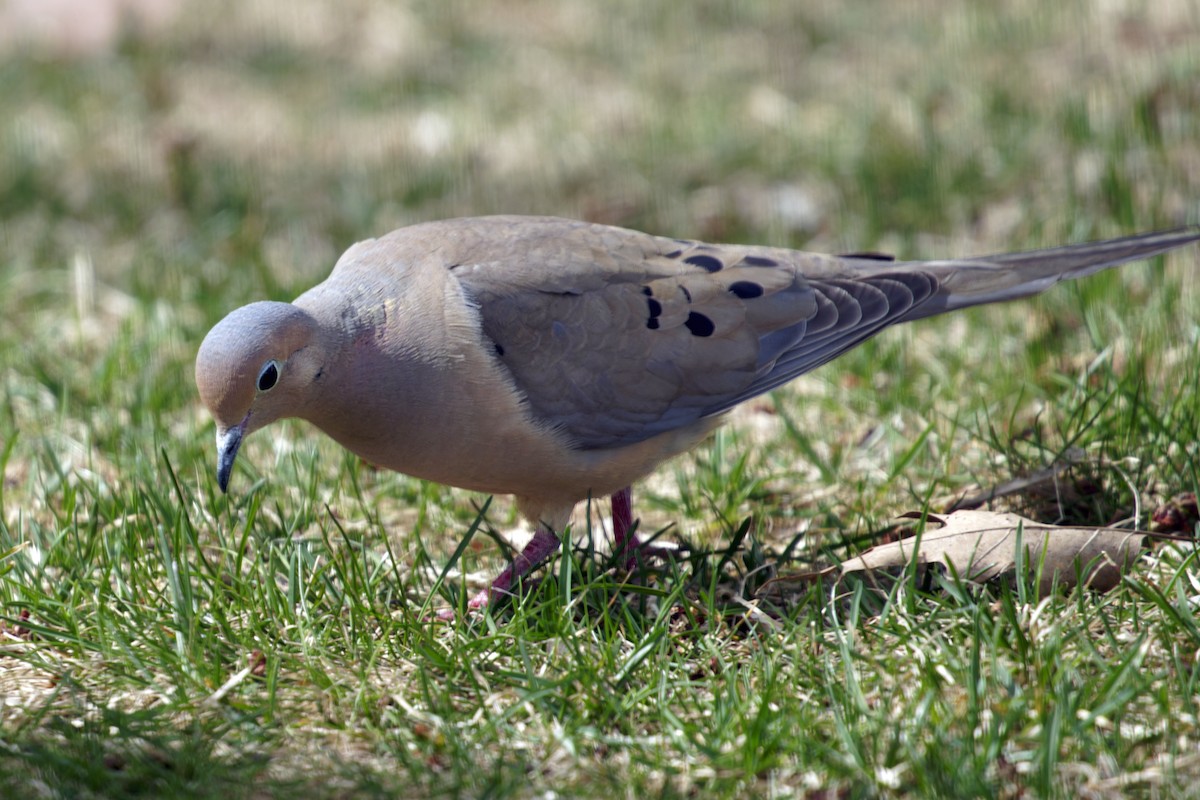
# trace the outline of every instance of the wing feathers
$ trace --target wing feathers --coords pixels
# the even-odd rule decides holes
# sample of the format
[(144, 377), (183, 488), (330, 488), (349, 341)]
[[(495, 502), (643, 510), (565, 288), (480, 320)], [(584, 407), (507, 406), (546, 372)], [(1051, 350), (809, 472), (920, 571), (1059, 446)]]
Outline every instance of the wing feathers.
[(660, 238), (618, 229), (545, 219), (512, 222), (509, 218), (502, 258), (449, 265), (478, 309), (484, 334), (496, 345), (498, 366), (526, 398), (531, 415), (542, 424), (559, 429), (580, 448), (612, 448), (639, 441), (725, 411), (825, 363), (891, 325), (959, 307), (1029, 295), (1063, 279), (1175, 247), (1200, 238), (1196, 230), (967, 261), (891, 262), (863, 257), (842, 258), (770, 248), (708, 245)]

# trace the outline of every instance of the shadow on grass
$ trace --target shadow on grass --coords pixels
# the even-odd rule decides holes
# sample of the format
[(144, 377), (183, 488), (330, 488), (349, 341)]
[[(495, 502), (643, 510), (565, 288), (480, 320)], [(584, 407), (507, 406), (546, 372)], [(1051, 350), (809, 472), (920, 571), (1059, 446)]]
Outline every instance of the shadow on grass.
[(55, 796), (60, 797), (98, 796), (141, 797), (250, 797), (254, 783), (265, 775), (268, 760), (260, 748), (240, 751), (222, 746), (222, 736), (213, 726), (200, 724), (180, 725), (167, 710), (128, 712), (104, 708), (88, 716), (52, 717), (32, 732), (9, 741), (0, 753), (0, 786), (5, 797)]
[(0, 746), (0, 797), (29, 797), (232, 798), (301, 796), (309, 798), (352, 796), (393, 796), (400, 787), (395, 777), (360, 765), (339, 765), (330, 753), (290, 765), (274, 762), (272, 754), (281, 743), (278, 734), (249, 721), (190, 721), (171, 709), (130, 712), (104, 708), (88, 715), (52, 716), (27, 735), (17, 735)]

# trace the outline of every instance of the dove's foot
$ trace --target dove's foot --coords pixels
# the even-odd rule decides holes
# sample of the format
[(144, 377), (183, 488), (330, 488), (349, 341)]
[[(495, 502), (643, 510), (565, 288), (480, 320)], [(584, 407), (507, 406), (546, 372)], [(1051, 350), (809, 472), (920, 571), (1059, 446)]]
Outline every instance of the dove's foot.
[(468, 608), (472, 610), (480, 609), (494, 598), (511, 594), (513, 585), (554, 553), (561, 545), (559, 538), (547, 528), (539, 526), (531, 540), (506, 569), (495, 578), (489, 588), (478, 593), (468, 601)]
[[(482, 590), (468, 601), (468, 610), (479, 610), (496, 598), (512, 594), (513, 587), (531, 571), (552, 555), (561, 545), (560, 539), (549, 529), (539, 526), (531, 540), (508, 567), (495, 578), (488, 589)], [(636, 568), (639, 556), (662, 556), (657, 548), (641, 540), (634, 529), (631, 488), (626, 487), (611, 496), (615, 559), (628, 571)]]

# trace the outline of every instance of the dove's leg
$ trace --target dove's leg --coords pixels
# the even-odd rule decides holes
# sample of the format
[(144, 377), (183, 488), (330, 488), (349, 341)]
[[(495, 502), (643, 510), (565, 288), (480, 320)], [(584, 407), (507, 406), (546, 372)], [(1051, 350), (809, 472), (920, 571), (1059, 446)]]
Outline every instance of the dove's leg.
[[(530, 541), (507, 568), (495, 578), (489, 588), (480, 592), (469, 600), (468, 607), (472, 609), (482, 608), (495, 596), (510, 594), (514, 584), (554, 553), (561, 545), (560, 539), (544, 525), (539, 525)], [(612, 514), (616, 554), (625, 556), (625, 569), (632, 569), (636, 564), (636, 551), (643, 546), (635, 532), (631, 533), (633, 525), (631, 487), (626, 487), (611, 496)]]
[(544, 525), (539, 525), (533, 537), (520, 553), (515, 557), (511, 565), (495, 578), (490, 587), (480, 592), (468, 601), (468, 607), (474, 609), (483, 608), (492, 597), (510, 594), (514, 582), (518, 581), (547, 558), (560, 547), (561, 543), (558, 537)]
[(642, 545), (636, 532), (629, 534), (633, 524), (631, 487), (627, 487), (611, 495), (612, 520), (614, 536), (614, 551), (618, 558), (624, 558), (624, 569), (632, 569), (636, 564), (636, 552)]

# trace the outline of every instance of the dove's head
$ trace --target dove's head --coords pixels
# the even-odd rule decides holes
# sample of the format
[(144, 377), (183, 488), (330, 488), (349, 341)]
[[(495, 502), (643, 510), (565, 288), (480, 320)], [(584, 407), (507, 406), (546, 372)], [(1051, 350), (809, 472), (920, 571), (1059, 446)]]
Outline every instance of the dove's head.
[(309, 314), (292, 304), (277, 302), (257, 302), (238, 309), (228, 315), (207, 334), (197, 354), (195, 376), (201, 399), (215, 419), (218, 450), (217, 482), (223, 492), (227, 489), (234, 462), (244, 436), (278, 419), (299, 415), (309, 402), (314, 383), (321, 376), (323, 356), (317, 344), (318, 325)]

